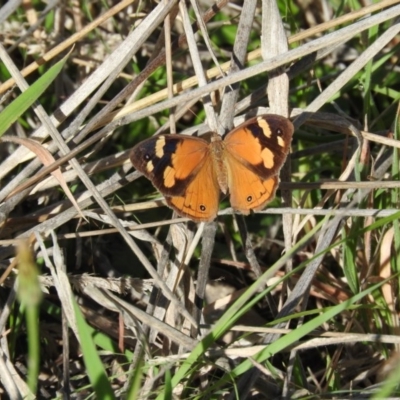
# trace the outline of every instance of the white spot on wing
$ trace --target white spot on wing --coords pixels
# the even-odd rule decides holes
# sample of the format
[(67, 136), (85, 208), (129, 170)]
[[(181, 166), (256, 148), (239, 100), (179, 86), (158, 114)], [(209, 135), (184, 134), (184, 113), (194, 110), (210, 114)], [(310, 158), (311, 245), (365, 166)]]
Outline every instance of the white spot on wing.
[(262, 130), (264, 135), (268, 138), (271, 138), (272, 134), (271, 130), (270, 129), (269, 125), (262, 117), (258, 117), (260, 118), (257, 118), (257, 121)]
[(174, 186), (176, 181), (175, 179), (175, 175), (176, 173), (175, 169), (169, 166), (168, 165), (164, 171), (163, 178), (164, 178), (164, 182), (165, 187), (170, 188)]
[(161, 136), (157, 139), (155, 149), (155, 153), (158, 158), (162, 158), (164, 154), (164, 150), (163, 149), (165, 145), (165, 137), (163, 136)]
[(154, 167), (153, 163), (154, 162), (150, 161), (146, 164), (146, 169), (150, 174), (153, 171)]
[(275, 163), (274, 160), (274, 156), (273, 152), (269, 149), (268, 148), (264, 148), (261, 153), (261, 155), (263, 162), (265, 168), (269, 169), (273, 168)]

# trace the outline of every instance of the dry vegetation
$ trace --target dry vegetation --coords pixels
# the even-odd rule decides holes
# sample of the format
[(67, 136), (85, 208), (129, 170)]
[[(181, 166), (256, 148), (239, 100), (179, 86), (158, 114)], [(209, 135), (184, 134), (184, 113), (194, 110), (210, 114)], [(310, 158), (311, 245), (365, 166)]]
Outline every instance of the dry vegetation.
[[(399, 61), (400, 2), (281, 1), (203, 2), (178, 3), (173, 1), (149, 2), (22, 2), (10, 0), (0, 9), (0, 175), (1, 351), (0, 364), (1, 398), (42, 398), (212, 398), (382, 398), (399, 395), (399, 280), (400, 260), (398, 119), (400, 94)], [(213, 130), (223, 132), (252, 115), (270, 112), (290, 116), (296, 128), (290, 157), (281, 173), (281, 190), (265, 211), (245, 217), (233, 214), (226, 199), (222, 201), (220, 215), (215, 223), (197, 224), (173, 215), (149, 183), (133, 170), (128, 158), (130, 147), (153, 134), (173, 131), (197, 135)]]

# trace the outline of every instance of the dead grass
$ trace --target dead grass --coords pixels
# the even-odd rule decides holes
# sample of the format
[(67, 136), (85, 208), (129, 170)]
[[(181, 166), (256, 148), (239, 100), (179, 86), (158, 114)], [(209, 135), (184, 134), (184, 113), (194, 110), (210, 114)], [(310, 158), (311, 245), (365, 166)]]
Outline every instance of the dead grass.
[[(0, 9), (1, 77), (2, 108), (12, 103), (26, 84), (31, 85), (59, 58), (67, 56), (62, 72), (35, 104), (7, 129), (6, 135), (22, 138), (1, 143), (0, 238), (2, 329), (0, 376), (4, 397), (21, 398), (36, 392), (30, 359), (38, 364), (37, 397), (56, 398), (60, 393), (79, 398), (107, 393), (118, 398), (129, 392), (128, 398), (166, 397), (235, 398), (253, 398), (366, 395), (389, 389), (389, 372), (398, 365), (398, 276), (400, 233), (398, 222), (398, 107), (399, 1), (381, 1), (368, 7), (358, 3), (351, 9), (335, 2), (279, 3), (279, 11), (271, 4), (246, 3), (244, 8), (222, 0), (212, 7), (202, 2), (190, 5), (190, 14), (183, 4), (122, 1), (114, 4), (80, 2), (77, 6), (50, 3), (44, 11), (35, 3), (14, 10), (12, 0)], [(268, 112), (290, 115), (296, 128), (291, 154), (281, 177), (281, 190), (271, 208), (245, 218), (225, 207), (215, 223), (195, 224), (171, 215), (160, 198), (150, 199), (153, 189), (128, 164), (129, 148), (152, 133), (180, 131), (185, 134), (201, 134), (211, 130), (223, 133), (250, 116)], [(44, 296), (38, 312), (38, 355), (34, 356), (30, 334), (35, 329), (24, 316), (31, 298), (17, 293), (24, 258), (28, 294), (38, 279)], [(59, 189), (60, 180), (69, 186), (81, 213)], [(31, 259), (21, 249), (15, 258), (15, 248), (22, 238), (30, 241)], [(22, 143), (29, 137), (45, 149), (34, 153)], [(83, 326), (74, 308), (74, 297), (91, 328)], [(110, 386), (98, 379), (89, 364), (98, 366)], [(87, 355), (93, 339), (99, 359)], [(240, 66), (229, 63), (232, 53)], [(38, 264), (40, 272), (38, 278), (32, 273)], [(195, 25), (202, 13), (204, 24)], [(58, 181), (50, 172), (59, 171)]]

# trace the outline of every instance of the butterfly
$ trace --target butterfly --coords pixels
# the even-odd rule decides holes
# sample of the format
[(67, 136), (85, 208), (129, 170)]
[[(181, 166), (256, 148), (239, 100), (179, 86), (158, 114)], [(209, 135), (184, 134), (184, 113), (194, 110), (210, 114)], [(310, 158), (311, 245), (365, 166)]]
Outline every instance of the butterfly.
[(130, 159), (135, 169), (141, 172), (165, 197), (167, 204), (180, 215), (198, 222), (216, 219), (219, 207), (220, 193), (229, 194), (232, 208), (246, 215), (252, 210), (260, 210), (274, 198), (279, 182), (278, 174), (288, 155), (294, 129), (289, 119), (273, 114), (266, 114), (249, 119), (222, 137), (214, 133), (210, 143), (201, 138), (176, 134), (162, 134), (142, 141), (133, 148), (130, 154)]

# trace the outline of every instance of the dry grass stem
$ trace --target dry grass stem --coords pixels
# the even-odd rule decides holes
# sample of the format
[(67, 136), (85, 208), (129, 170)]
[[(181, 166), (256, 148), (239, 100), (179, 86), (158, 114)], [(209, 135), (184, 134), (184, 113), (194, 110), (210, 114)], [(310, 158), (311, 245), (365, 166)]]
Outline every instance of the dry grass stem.
[[(164, 0), (156, 4), (124, 0), (117, 4), (49, 3), (42, 7), (35, 3), (10, 1), (0, 8), (0, 180), (0, 293), (0, 396), (11, 398), (99, 397), (162, 398), (268, 398), (333, 397), (339, 392), (345, 397), (381, 395), (385, 398), (399, 394), (390, 384), (390, 373), (380, 374), (386, 364), (394, 371), (398, 362), (399, 303), (397, 294), (400, 259), (399, 194), (400, 189), (398, 79), (400, 0), (336, 5), (334, 1), (279, 2), (247, 0), (239, 5), (220, 0), (212, 4)], [(251, 117), (274, 113), (290, 118), (295, 126), (291, 151), (281, 172), (278, 194), (267, 208), (245, 216), (236, 214), (224, 197), (216, 221), (197, 224), (187, 218), (179, 218), (166, 207), (170, 188), (159, 194), (132, 166), (129, 155), (133, 146), (154, 134), (168, 133), (209, 137), (211, 132), (222, 136)], [(156, 180), (166, 182), (167, 171), (177, 171), (179, 145), (158, 147), (150, 166)], [(32, 270), (19, 268), (15, 248), (29, 237), (25, 252), (39, 266), (40, 274), (35, 287)], [(37, 287), (44, 297), (38, 308), (18, 301), (23, 286), (25, 298)], [(174, 175), (172, 187), (178, 182), (190, 203), (188, 187), (199, 171), (195, 169), (184, 177)], [(276, 166), (276, 153), (272, 145), (267, 162), (261, 140), (256, 141), (262, 160)], [(47, 79), (45, 92), (36, 97), (32, 85)], [(68, 50), (57, 77), (50, 66)], [(236, 160), (255, 174), (258, 166), (240, 157)], [(25, 100), (33, 106), (21, 112), (14, 99)]]

